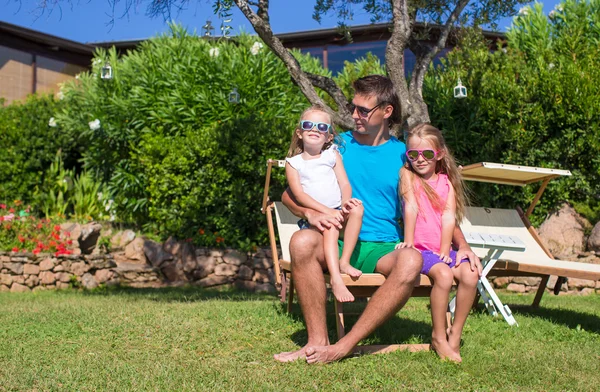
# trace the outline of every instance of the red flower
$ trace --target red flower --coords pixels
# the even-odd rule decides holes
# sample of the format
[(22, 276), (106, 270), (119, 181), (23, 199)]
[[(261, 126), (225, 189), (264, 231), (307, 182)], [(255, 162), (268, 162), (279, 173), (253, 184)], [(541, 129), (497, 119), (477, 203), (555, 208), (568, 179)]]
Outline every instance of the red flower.
[(14, 213), (15, 212), (14, 208), (10, 208), (9, 211), (9, 213)]
[(25, 238), (20, 235), (18, 237), (19, 242), (23, 243), (24, 241), (25, 243)]
[(199, 229), (199, 231), (198, 231), (200, 235), (204, 235), (205, 234), (205, 230), (203, 229)]
[(54, 231), (58, 232), (60, 231), (60, 227), (59, 225), (55, 225), (53, 229)]
[(4, 221), (4, 216), (0, 216), (0, 222)]
[(6, 209), (7, 205), (6, 207), (6, 204), (0, 204), (0, 209)]
[(42, 223), (38, 223), (36, 226), (37, 229), (41, 229), (43, 227)]
[(72, 245), (73, 241), (69, 239), (67, 242), (68, 245)]
[(33, 250), (33, 254), (38, 254), (40, 253), (40, 249), (38, 248), (37, 248)]
[(18, 252), (19, 251), (18, 247), (14, 247), (13, 249), (12, 247), (12, 252)]

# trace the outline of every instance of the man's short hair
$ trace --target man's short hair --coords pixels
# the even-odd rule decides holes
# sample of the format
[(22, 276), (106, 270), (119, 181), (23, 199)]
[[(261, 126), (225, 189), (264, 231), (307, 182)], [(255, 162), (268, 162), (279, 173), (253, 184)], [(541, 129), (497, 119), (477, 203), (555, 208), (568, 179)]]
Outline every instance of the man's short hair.
[(386, 102), (393, 107), (393, 112), (389, 119), (389, 126), (400, 125), (401, 123), (401, 118), (400, 103), (392, 81), (388, 77), (381, 75), (369, 75), (354, 81), (353, 86), (356, 94), (370, 97), (375, 95), (378, 99), (378, 103)]

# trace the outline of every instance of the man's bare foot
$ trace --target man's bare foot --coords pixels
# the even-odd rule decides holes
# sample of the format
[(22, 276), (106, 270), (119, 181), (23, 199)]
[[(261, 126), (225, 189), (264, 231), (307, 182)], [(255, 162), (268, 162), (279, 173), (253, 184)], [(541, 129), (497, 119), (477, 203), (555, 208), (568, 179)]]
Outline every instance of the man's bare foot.
[(330, 345), (328, 346), (315, 346), (307, 347), (305, 352), (306, 356), (307, 363), (311, 364), (316, 363), (329, 363), (333, 362), (338, 361), (349, 355), (349, 353), (339, 349), (336, 345)]
[(461, 338), (460, 334), (454, 333), (453, 332), (451, 328), (448, 328), (447, 333), (448, 339), (448, 343), (450, 347), (455, 353), (460, 359), (460, 342)]
[(279, 353), (274, 355), (274, 359), (280, 362), (290, 362), (295, 361), (299, 359), (305, 359), (306, 357), (306, 346), (296, 351), (286, 352)]
[(349, 264), (340, 264), (340, 272), (348, 275), (353, 278), (357, 278), (361, 276), (363, 272), (353, 267)]
[(459, 363), (462, 361), (460, 355), (455, 352), (450, 346), (448, 342), (445, 338), (440, 339), (432, 338), (431, 346), (438, 355), (442, 360), (448, 360)]
[(339, 302), (353, 302), (355, 298), (354, 297), (350, 292), (343, 282), (342, 282), (340, 278), (340, 281), (333, 282), (332, 280), (331, 284), (332, 290), (334, 295)]

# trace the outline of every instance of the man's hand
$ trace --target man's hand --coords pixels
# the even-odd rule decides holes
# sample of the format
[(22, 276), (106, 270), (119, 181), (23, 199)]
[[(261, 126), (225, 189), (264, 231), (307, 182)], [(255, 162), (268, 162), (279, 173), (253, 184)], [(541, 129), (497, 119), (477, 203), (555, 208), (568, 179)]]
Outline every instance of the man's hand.
[(331, 215), (318, 212), (313, 210), (306, 211), (306, 219), (310, 225), (316, 228), (322, 232), (335, 226), (338, 230), (342, 230), (342, 223), (335, 217)]
[(361, 200), (355, 198), (351, 198), (342, 204), (342, 206), (341, 210), (344, 214), (348, 214), (352, 208), (356, 207), (362, 204)]
[(463, 259), (468, 258), (469, 260), (471, 270), (473, 271), (477, 270), (479, 276), (481, 276), (483, 267), (478, 256), (472, 252), (471, 248), (467, 245), (463, 245), (465, 246), (459, 248), (457, 252), (455, 268), (458, 267)]

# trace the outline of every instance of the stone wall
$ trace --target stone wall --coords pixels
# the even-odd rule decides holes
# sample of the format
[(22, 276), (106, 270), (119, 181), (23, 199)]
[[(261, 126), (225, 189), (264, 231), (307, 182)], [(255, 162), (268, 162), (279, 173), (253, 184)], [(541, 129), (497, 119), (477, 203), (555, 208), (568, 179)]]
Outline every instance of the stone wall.
[(16, 253), (0, 252), (0, 291), (22, 292), (61, 288), (67, 288), (73, 286), (80, 286), (90, 289), (94, 288), (103, 283), (110, 284), (118, 283), (118, 277), (114, 271), (116, 265), (111, 255), (61, 255), (56, 257), (51, 254)]

